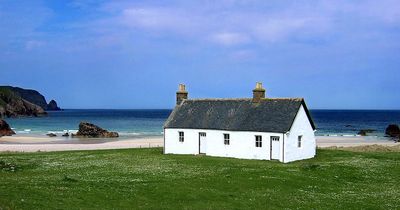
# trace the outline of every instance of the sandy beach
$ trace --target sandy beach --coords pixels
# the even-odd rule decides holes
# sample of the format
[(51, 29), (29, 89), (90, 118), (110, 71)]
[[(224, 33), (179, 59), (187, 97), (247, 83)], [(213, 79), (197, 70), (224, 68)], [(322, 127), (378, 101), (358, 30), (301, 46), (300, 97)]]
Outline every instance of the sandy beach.
[[(72, 140), (59, 137), (52, 138), (43, 136), (44, 137), (30, 136), (8, 136), (0, 138), (0, 152), (26, 152), (49, 151), (59, 151), (82, 150), (120, 149), (127, 148), (138, 148), (159, 147), (163, 147), (163, 136), (138, 138), (126, 138), (118, 140), (92, 139), (82, 139)], [(317, 146), (321, 148), (334, 147), (350, 147), (370, 145), (393, 146), (400, 144), (389, 140), (379, 139), (371, 137), (346, 137), (340, 136), (336, 137), (328, 136), (317, 136)]]
[(332, 147), (352, 147), (370, 145), (392, 146), (395, 146), (400, 144), (400, 143), (395, 143), (395, 142), (391, 140), (373, 137), (353, 136), (355, 137), (341, 136), (317, 136), (317, 147), (321, 148)]
[(16, 136), (9, 136), (5, 137), (0, 137), (0, 152), (26, 152), (49, 151), (60, 151), (83, 150), (92, 150), (113, 149), (136, 148), (163, 147), (163, 137), (156, 137), (136, 138), (128, 139), (130, 138), (125, 138), (121, 140), (99, 139), (91, 139), (69, 140), (64, 140), (60, 138), (40, 137)]

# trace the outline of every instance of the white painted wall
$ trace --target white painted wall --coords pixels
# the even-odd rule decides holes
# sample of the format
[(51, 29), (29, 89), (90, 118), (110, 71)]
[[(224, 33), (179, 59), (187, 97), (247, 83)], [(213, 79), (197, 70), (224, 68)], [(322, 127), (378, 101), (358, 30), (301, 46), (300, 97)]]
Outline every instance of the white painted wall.
[[(285, 152), (284, 161), (285, 163), (297, 160), (306, 159), (314, 157), (316, 153), (316, 141), (313, 129), (309, 121), (306, 113), (302, 105), (299, 110), (293, 123), (289, 133), (285, 135), (285, 143), (284, 154)], [(302, 146), (298, 149), (298, 136), (302, 135)]]
[[(222, 157), (230, 157), (246, 159), (259, 159), (270, 160), (270, 136), (278, 136), (282, 139), (283, 134), (279, 133), (252, 132), (234, 131), (209, 130), (191, 129), (167, 129), (164, 130), (165, 140), (164, 152), (167, 154), (199, 154), (199, 132), (205, 132), (207, 136), (205, 137), (207, 142), (206, 145), (206, 155)], [(255, 135), (262, 135), (262, 147), (255, 147)], [(224, 133), (230, 134), (230, 145), (224, 145)], [(183, 131), (185, 134), (185, 138), (184, 142), (179, 142), (179, 131)], [(282, 161), (282, 157), (278, 160)], [(281, 144), (281, 150), (283, 147)]]
[[(199, 141), (198, 143), (199, 136), (198, 132), (192, 131), (194, 130), (182, 129), (164, 129), (164, 153), (167, 154), (199, 154)], [(185, 132), (184, 133), (184, 142), (179, 142), (179, 131)]]

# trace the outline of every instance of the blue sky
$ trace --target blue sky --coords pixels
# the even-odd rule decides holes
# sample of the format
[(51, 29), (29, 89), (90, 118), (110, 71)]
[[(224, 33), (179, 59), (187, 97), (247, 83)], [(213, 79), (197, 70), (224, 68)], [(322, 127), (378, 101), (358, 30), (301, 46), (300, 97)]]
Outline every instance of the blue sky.
[(269, 97), (304, 97), (310, 108), (355, 109), (400, 109), (400, 5), (397, 0), (352, 0), (325, 0), (305, 1), (265, 0), (178, 1), (106, 1), (84, 0), (66, 1), (0, 0), (0, 83), (39, 90), (49, 99), (55, 98), (63, 108), (172, 108), (175, 102), (175, 92), (179, 83), (185, 83), (189, 92), (189, 97), (197, 98), (218, 97), (250, 97), (256, 81), (262, 81)]

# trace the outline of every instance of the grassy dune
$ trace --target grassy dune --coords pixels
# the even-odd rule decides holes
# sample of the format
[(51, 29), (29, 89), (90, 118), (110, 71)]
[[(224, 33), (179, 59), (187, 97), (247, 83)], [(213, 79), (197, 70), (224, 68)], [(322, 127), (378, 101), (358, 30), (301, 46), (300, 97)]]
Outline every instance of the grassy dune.
[(334, 150), (318, 150), (317, 158), (288, 164), (268, 161), (246, 160), (200, 156), (172, 155), (161, 155), (162, 149), (146, 149), (36, 153), (0, 153), (0, 209), (125, 209), (140, 208), (163, 209), (330, 209), (400, 209), (400, 152), (357, 152)]

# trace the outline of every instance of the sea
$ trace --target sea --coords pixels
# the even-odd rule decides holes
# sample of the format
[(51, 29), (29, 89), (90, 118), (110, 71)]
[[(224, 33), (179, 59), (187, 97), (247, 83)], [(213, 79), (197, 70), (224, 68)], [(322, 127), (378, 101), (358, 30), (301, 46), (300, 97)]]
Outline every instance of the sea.
[[(167, 109), (121, 109), (117, 110), (111, 109), (67, 109), (63, 111), (52, 111), (48, 112), (48, 116), (42, 117), (26, 117), (10, 118), (6, 120), (17, 134), (24, 135), (45, 135), (49, 133), (61, 134), (67, 132), (77, 132), (79, 123), (83, 121), (90, 122), (110, 131), (115, 131), (119, 133), (121, 138), (143, 137), (150, 136), (163, 136), (163, 124), (173, 110)], [(374, 137), (380, 138), (384, 137), (385, 128), (390, 124), (400, 124), (400, 110), (310, 110), (312, 116), (317, 128), (315, 135), (320, 136), (357, 136), (360, 129), (369, 129), (373, 131), (367, 135)]]

